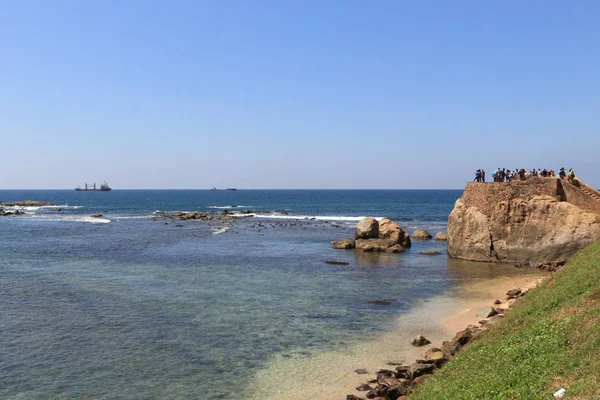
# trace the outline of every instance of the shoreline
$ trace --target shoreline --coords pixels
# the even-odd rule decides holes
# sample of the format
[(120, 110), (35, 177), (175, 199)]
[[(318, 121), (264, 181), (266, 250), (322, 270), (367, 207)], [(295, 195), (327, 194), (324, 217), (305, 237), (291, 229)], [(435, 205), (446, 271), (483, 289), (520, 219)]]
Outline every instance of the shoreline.
[[(258, 371), (253, 382), (244, 393), (248, 399), (277, 398), (291, 400), (311, 399), (319, 400), (345, 399), (349, 393), (362, 398), (367, 392), (359, 392), (355, 388), (373, 379), (379, 369), (394, 369), (394, 365), (399, 363), (410, 365), (416, 359), (422, 358), (427, 350), (433, 347), (441, 347), (443, 341), (450, 340), (457, 332), (466, 328), (470, 325), (477, 325), (482, 318), (476, 316), (479, 308), (491, 305), (498, 299), (503, 301), (495, 307), (508, 308), (504, 293), (517, 287), (524, 291), (537, 285), (547, 277), (549, 273), (536, 270), (519, 275), (477, 279), (465, 282), (452, 289), (448, 296), (439, 296), (424, 301), (408, 313), (398, 317), (393, 331), (384, 333), (371, 340), (359, 342), (340, 350), (320, 353), (313, 356), (292, 358), (274, 357), (265, 369)], [(423, 335), (432, 342), (428, 345), (419, 347), (412, 346), (411, 341), (418, 335)], [(367, 374), (356, 374), (356, 369), (365, 369)]]

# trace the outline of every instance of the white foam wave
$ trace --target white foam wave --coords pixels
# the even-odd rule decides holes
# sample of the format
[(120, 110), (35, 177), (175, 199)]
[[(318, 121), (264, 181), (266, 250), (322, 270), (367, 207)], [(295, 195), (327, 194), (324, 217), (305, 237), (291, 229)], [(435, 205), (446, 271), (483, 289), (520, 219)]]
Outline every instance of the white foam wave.
[(58, 205), (54, 205), (50, 206), (1, 206), (1, 208), (8, 210), (31, 211), (46, 210), (44, 209), (52, 210), (60, 208), (61, 209), (76, 209), (83, 208), (83, 206)]
[(32, 219), (47, 221), (60, 222), (82, 222), (94, 224), (103, 224), (110, 223), (111, 220), (104, 218), (99, 218), (88, 216), (40, 216), (32, 215)]
[(127, 220), (142, 219), (146, 219), (153, 218), (156, 216), (153, 214), (151, 215), (147, 215), (129, 216), (116, 216), (114, 217), (118, 220), (116, 221), (123, 220)]
[(221, 234), (227, 232), (230, 228), (230, 226), (227, 226), (216, 229), (213, 229), (212, 232), (213, 235)]
[[(233, 215), (237, 217), (247, 217), (252, 216), (258, 218), (278, 219), (301, 220), (307, 219), (311, 220), (330, 221), (342, 221), (357, 222), (368, 217), (362, 216), (320, 216), (298, 215), (284, 215), (277, 213), (268, 214), (254, 213), (245, 214), (241, 213), (234, 213)], [(375, 217), (376, 221), (380, 221), (386, 217)]]

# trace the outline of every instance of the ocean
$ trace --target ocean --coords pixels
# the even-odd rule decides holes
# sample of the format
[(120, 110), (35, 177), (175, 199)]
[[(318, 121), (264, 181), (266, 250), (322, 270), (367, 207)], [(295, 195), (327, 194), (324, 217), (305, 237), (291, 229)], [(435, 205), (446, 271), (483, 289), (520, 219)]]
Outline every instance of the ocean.
[[(375, 254), (333, 249), (329, 241), (352, 237), (356, 222), (365, 216), (389, 217), (409, 232), (422, 228), (434, 233), (445, 230), (448, 216), (461, 190), (248, 190), (226, 191), (188, 190), (114, 190), (110, 192), (40, 191), (0, 191), (0, 201), (36, 200), (51, 202), (57, 207), (20, 207), (27, 215), (0, 218), (0, 397), (11, 399), (250, 399), (256, 395), (259, 380), (277, 362), (305, 364), (322, 354), (341, 353), (358, 342), (371, 340), (395, 328), (397, 319), (432, 298), (450, 293), (462, 282), (513, 272), (506, 268), (449, 260), (445, 253), (446, 241), (417, 241), (403, 254)], [(252, 217), (228, 222), (175, 221), (156, 218), (158, 211), (234, 212), (247, 209), (260, 212)], [(443, 255), (426, 257), (418, 252), (437, 249)], [(331, 259), (345, 261), (350, 265), (331, 265), (323, 262)], [(390, 302), (387, 306), (375, 304), (376, 299)]]

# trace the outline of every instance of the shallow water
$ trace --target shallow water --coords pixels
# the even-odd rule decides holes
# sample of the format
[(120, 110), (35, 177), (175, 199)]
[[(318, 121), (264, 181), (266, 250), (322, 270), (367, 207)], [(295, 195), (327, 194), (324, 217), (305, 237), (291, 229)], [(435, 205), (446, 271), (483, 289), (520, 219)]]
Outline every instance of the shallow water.
[[(192, 191), (115, 191), (107, 193), (81, 193), (62, 191), (0, 191), (2, 202), (30, 198), (58, 203), (64, 211), (56, 212), (51, 208), (29, 209), (27, 216), (0, 218), (0, 317), (2, 321), (0, 349), (0, 397), (29, 399), (88, 398), (235, 399), (254, 384), (261, 371), (268, 371), (275, 359), (299, 360), (342, 350), (395, 329), (396, 319), (428, 299), (450, 293), (462, 281), (521, 271), (447, 260), (446, 256), (421, 256), (419, 250), (445, 250), (445, 242), (417, 242), (403, 254), (369, 254), (331, 249), (329, 241), (352, 236), (356, 217), (367, 215), (392, 217), (410, 231), (422, 227), (434, 232), (445, 229), (446, 218), (461, 191), (248, 191), (226, 192)], [(187, 221), (179, 228), (172, 221), (152, 220), (155, 210), (207, 211), (234, 205), (267, 212), (261, 216), (224, 224)], [(350, 262), (348, 266), (324, 264), (328, 258)], [(278, 219), (277, 211), (286, 210), (293, 219)], [(89, 216), (99, 212), (105, 214), (104, 224)], [(391, 306), (376, 306), (372, 300), (390, 300)], [(305, 216), (321, 218), (306, 221)]]

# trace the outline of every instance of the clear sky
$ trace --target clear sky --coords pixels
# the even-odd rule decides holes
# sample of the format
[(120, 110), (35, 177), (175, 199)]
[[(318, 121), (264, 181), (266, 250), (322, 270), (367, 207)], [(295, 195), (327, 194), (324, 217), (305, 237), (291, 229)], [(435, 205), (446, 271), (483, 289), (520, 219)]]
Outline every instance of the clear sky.
[(478, 167), (490, 173), (495, 168), (572, 168), (585, 182), (600, 188), (600, 1), (349, 1), (259, 1), (57, 1), (3, 1), (0, 8), (0, 188), (72, 188), (82, 183), (107, 180), (115, 189), (140, 188), (463, 188)]

